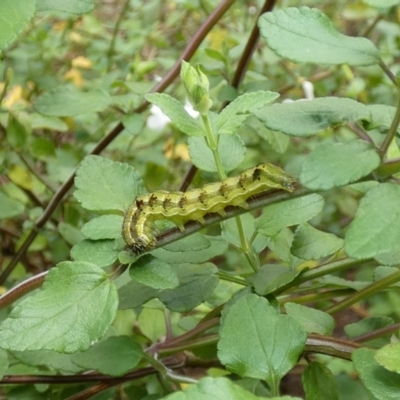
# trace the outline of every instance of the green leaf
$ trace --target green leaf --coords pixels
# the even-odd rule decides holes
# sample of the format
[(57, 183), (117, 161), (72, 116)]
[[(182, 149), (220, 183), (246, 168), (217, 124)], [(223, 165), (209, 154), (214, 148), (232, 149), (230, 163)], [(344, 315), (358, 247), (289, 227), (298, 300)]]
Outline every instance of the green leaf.
[(50, 140), (44, 138), (38, 137), (40, 138), (36, 138), (31, 142), (30, 147), (30, 152), (32, 156), (41, 160), (44, 161), (48, 160), (50, 157), (54, 157), (56, 156), (55, 149), (53, 145)]
[(38, 350), (36, 351), (15, 351), (11, 352), (14, 357), (26, 365), (43, 367), (51, 369), (64, 374), (77, 374), (83, 370), (71, 361), (71, 354), (59, 353), (54, 351), (48, 350)]
[(241, 376), (251, 377), (265, 380), (270, 384), (278, 384), (280, 380), (297, 362), (299, 356), (303, 350), (307, 335), (298, 322), (286, 315), (279, 315), (266, 299), (257, 296), (253, 294), (245, 294), (229, 307), (223, 311), (220, 332), (220, 340), (218, 344), (218, 358), (227, 369)]
[(294, 256), (291, 254), (290, 249), (294, 234), (292, 232), (289, 228), (284, 228), (276, 235), (268, 238), (267, 245), (272, 252), (279, 258), (284, 261), (291, 264), (293, 261)]
[(270, 48), (279, 55), (296, 62), (302, 62), (316, 64), (327, 64), (336, 65), (340, 64), (359, 65), (371, 65), (378, 64), (380, 60), (379, 52), (373, 43), (369, 39), (350, 37), (339, 33), (327, 16), (315, 8), (302, 7), (298, 8), (287, 8), (283, 10), (277, 10), (263, 14), (259, 20), (260, 31)]
[(376, 351), (375, 359), (379, 364), (388, 370), (400, 374), (400, 343), (393, 343), (385, 346), (380, 349)]
[(83, 240), (74, 246), (71, 250), (71, 256), (75, 261), (88, 262), (96, 265), (99, 267), (105, 267), (110, 265), (114, 263), (117, 259), (119, 251), (115, 240), (100, 240), (96, 241), (88, 240)]
[[(229, 172), (238, 166), (242, 161), (246, 152), (246, 148), (242, 140), (238, 135), (234, 134), (235, 135), (223, 135), (219, 137), (218, 144), (218, 149), (225, 172)], [(204, 138), (190, 137), (188, 140), (189, 153), (193, 164), (203, 171), (213, 172), (217, 172), (217, 168), (215, 162), (212, 151), (208, 147)]]
[[(344, 330), (347, 336), (351, 339), (366, 334), (393, 324), (394, 322), (392, 318), (381, 316), (383, 317), (372, 317), (364, 318), (359, 321), (345, 326)], [(366, 346), (374, 348), (380, 348), (387, 344), (389, 344), (392, 333), (390, 331), (387, 335), (365, 342), (363, 342)]]
[(218, 134), (232, 134), (236, 133), (241, 124), (254, 112), (260, 108), (272, 102), (279, 97), (278, 93), (266, 91), (255, 92), (247, 93), (238, 97), (226, 107), (221, 112), (218, 116), (217, 123), (217, 130)]
[(174, 289), (179, 285), (179, 281), (177, 275), (170, 265), (149, 255), (145, 255), (138, 260), (130, 269), (129, 273), (132, 279), (151, 288), (158, 289)]
[[(32, 129), (34, 130), (39, 129), (45, 129), (62, 132), (66, 132), (68, 129), (68, 124), (58, 117), (45, 116), (38, 113), (33, 113), (29, 115)], [(45, 140), (50, 143), (53, 149), (55, 148), (49, 140)], [(38, 139), (45, 139), (40, 137)]]
[(369, 190), (361, 200), (355, 217), (350, 226), (345, 238), (345, 251), (350, 257), (358, 259), (374, 257), (382, 253), (392, 252), (398, 250), (398, 244), (400, 240), (400, 188), (397, 184), (385, 183), (376, 186)]
[(400, 391), (400, 382), (399, 375), (393, 372), (388, 371), (377, 363), (375, 359), (375, 351), (364, 349), (357, 349), (352, 354), (352, 360), (362, 382), (369, 391), (374, 395), (377, 400), (398, 400)]
[(7, 219), (15, 217), (21, 214), (24, 210), (24, 205), (18, 201), (15, 200), (10, 198), (5, 194), (1, 192), (0, 193), (0, 205), (1, 203), (0, 212), (0, 219)]
[(333, 317), (325, 312), (298, 304), (294, 303), (285, 303), (285, 307), (287, 314), (291, 316), (295, 319), (300, 323), (307, 333), (317, 333), (323, 335), (331, 335), (335, 326), (335, 321)]
[(96, 344), (84, 352), (75, 354), (72, 357), (72, 361), (79, 366), (88, 369), (94, 369), (101, 373), (113, 376), (122, 376), (137, 365), (140, 361), (143, 355), (142, 347), (128, 336), (111, 336), (105, 340)]
[(105, 110), (110, 105), (110, 98), (106, 92), (100, 89), (93, 89), (85, 92), (72, 85), (67, 85), (63, 86), (60, 86), (46, 92), (38, 97), (34, 104), (35, 110), (43, 115), (69, 117), (85, 114), (100, 112)]
[(184, 264), (171, 266), (179, 278), (179, 286), (174, 289), (165, 290), (160, 293), (159, 298), (165, 305), (169, 309), (172, 311), (181, 312), (186, 312), (190, 311), (208, 298), (213, 292), (218, 282), (218, 277), (215, 275), (218, 270), (213, 264), (209, 263), (203, 264)]
[(323, 365), (318, 362), (310, 362), (305, 369), (302, 376), (302, 380), (307, 400), (339, 400), (338, 386), (332, 373), (327, 367)]
[[(369, 121), (363, 121), (364, 125), (366, 129), (370, 130), (381, 127), (389, 128), (395, 116), (396, 111), (396, 107), (380, 104), (374, 104), (370, 105), (366, 105), (371, 115)], [(400, 127), (398, 127), (398, 131), (400, 131)]]
[(84, 239), (79, 229), (72, 225), (65, 222), (60, 222), (57, 228), (60, 234), (67, 243), (71, 245), (75, 245)]
[(146, 100), (155, 105), (159, 107), (171, 120), (174, 124), (179, 129), (184, 133), (189, 136), (205, 136), (205, 132), (198, 120), (191, 117), (180, 102), (172, 97), (166, 94), (156, 93), (152, 93), (145, 96)]
[(292, 244), (291, 251), (293, 255), (304, 260), (316, 260), (325, 257), (334, 253), (343, 247), (344, 242), (343, 239), (339, 238), (334, 234), (323, 232), (313, 227), (307, 223), (300, 224), (296, 230)]
[(185, 391), (175, 392), (164, 398), (164, 400), (238, 400), (251, 400), (266, 399), (263, 397), (259, 397), (244, 389), (230, 380), (222, 377), (216, 378), (207, 377), (201, 379), (194, 385), (190, 385)]
[(84, 225), (81, 230), (83, 235), (88, 239), (94, 240), (107, 239), (116, 239), (121, 237), (121, 232), (123, 220), (123, 217), (118, 215), (104, 215), (93, 219)]
[(0, 379), (3, 379), (4, 375), (6, 372), (9, 366), (8, 357), (7, 352), (1, 349), (0, 350)]
[(364, 3), (372, 7), (379, 8), (384, 8), (391, 7), (395, 5), (398, 5), (400, 2), (399, 0), (363, 0), (363, 4)]
[(80, 202), (83, 207), (89, 210), (106, 211), (114, 210), (125, 211), (132, 203), (137, 196), (145, 192), (141, 177), (135, 169), (127, 164), (116, 162), (97, 156), (92, 155), (85, 158), (81, 163), (76, 173), (75, 182), (76, 189), (74, 193), (75, 198)]
[(271, 264), (269, 265), (265, 265), (260, 268), (255, 275), (248, 278), (249, 281), (253, 283), (256, 293), (260, 295), (260, 296), (264, 296), (271, 293), (290, 282), (294, 280), (302, 271), (293, 270), (287, 266)]
[(301, 184), (309, 189), (326, 190), (337, 186), (341, 186), (355, 181), (367, 175), (377, 168), (380, 164), (380, 158), (375, 149), (371, 144), (361, 140), (354, 140), (346, 143), (332, 143), (322, 144), (315, 148), (312, 153), (308, 156), (303, 164), (300, 179)]
[(26, 144), (28, 138), (28, 134), (24, 126), (11, 114), (8, 122), (6, 135), (8, 143), (13, 147), (19, 149), (24, 148)]
[(151, 254), (159, 259), (171, 264), (183, 263), (189, 260), (193, 263), (201, 263), (207, 261), (212, 258), (225, 253), (228, 247), (227, 241), (220, 237), (207, 237), (198, 233), (184, 238), (183, 239), (158, 249), (154, 250)]
[(93, 10), (94, 6), (93, 0), (69, 0), (66, 2), (63, 0), (36, 0), (37, 4), (36, 8), (39, 11), (53, 11), (51, 10), (67, 12), (74, 14), (81, 14), (89, 12)]
[(270, 205), (263, 210), (263, 214), (256, 221), (256, 229), (262, 234), (268, 236), (275, 236), (285, 227), (296, 225), (309, 220), (322, 211), (324, 203), (323, 197), (317, 194), (313, 194), (302, 197), (290, 199), (284, 202)]
[(118, 291), (119, 303), (119, 309), (127, 309), (139, 307), (148, 301), (158, 296), (160, 291), (149, 287), (132, 280), (124, 286), (120, 287)]
[(95, 265), (81, 262), (63, 262), (48, 272), (41, 291), (19, 303), (0, 327), (0, 339), (1, 347), (5, 349), (22, 351), (27, 350), (38, 350), (45, 349), (68, 353), (86, 350), (93, 341), (97, 341), (103, 336), (115, 317), (118, 304), (117, 292), (114, 285), (108, 278), (107, 274)]
[(346, 98), (326, 97), (306, 101), (301, 100), (290, 103), (276, 104), (266, 107), (254, 114), (262, 121), (263, 121), (266, 127), (275, 131), (279, 131), (291, 136), (309, 136), (323, 131), (329, 128), (348, 122), (354, 122), (363, 119), (370, 119), (370, 114), (368, 108), (363, 104), (351, 99)]
[(2, 0), (0, 3), (0, 50), (5, 49), (15, 40), (22, 30), (26, 28), (33, 17), (35, 12), (35, 3), (30, 0), (22, 0), (18, 1), (12, 0)]

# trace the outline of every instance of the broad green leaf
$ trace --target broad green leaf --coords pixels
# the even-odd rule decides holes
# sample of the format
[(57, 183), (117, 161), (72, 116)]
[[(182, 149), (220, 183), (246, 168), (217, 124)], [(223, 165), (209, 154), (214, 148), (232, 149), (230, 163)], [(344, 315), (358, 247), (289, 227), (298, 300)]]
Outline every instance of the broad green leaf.
[(71, 245), (75, 245), (84, 239), (83, 235), (82, 234), (79, 229), (72, 225), (65, 222), (60, 222), (57, 228), (60, 234), (67, 243)]
[(139, 307), (148, 301), (158, 296), (161, 291), (149, 287), (132, 280), (124, 286), (120, 287), (118, 291), (119, 303), (119, 309), (129, 309)]
[(299, 275), (301, 271), (293, 270), (287, 266), (271, 264), (269, 265), (265, 265), (260, 268), (255, 275), (248, 278), (249, 281), (253, 283), (256, 293), (260, 295), (260, 296), (264, 296), (273, 292), (277, 289), (288, 283), (292, 281)]
[(298, 323), (292, 317), (278, 314), (265, 298), (259, 297), (253, 294), (245, 294), (223, 312), (218, 345), (218, 358), (227, 369), (241, 376), (257, 378), (277, 385), (280, 380), (297, 362), (299, 356), (303, 350), (306, 339), (306, 333)]
[(22, 30), (26, 28), (33, 17), (35, 12), (35, 2), (28, 0), (21, 0), (17, 1), (13, 0), (1, 0), (0, 5), (0, 50), (5, 49), (15, 40)]
[(397, 251), (400, 238), (400, 186), (389, 183), (385, 183), (376, 186), (369, 190), (361, 200), (355, 217), (350, 226), (345, 238), (345, 251), (350, 257), (358, 259), (374, 257), (382, 253)]
[(377, 255), (375, 258), (377, 262), (383, 265), (390, 265), (388, 266), (400, 264), (400, 249), (397, 249), (397, 250)]
[(276, 235), (268, 238), (267, 245), (272, 252), (279, 258), (284, 261), (288, 263), (292, 263), (294, 256), (291, 254), (290, 249), (294, 234), (292, 232), (289, 228), (284, 228)]
[(400, 343), (393, 343), (385, 346), (380, 349), (376, 351), (375, 359), (379, 364), (388, 370), (400, 374)]
[(81, 14), (86, 13), (93, 10), (94, 6), (93, 0), (68, 0), (68, 2), (61, 0), (36, 0), (37, 5), (36, 7), (38, 11), (53, 11), (51, 10), (67, 12), (74, 14)]
[[(398, 266), (394, 267), (386, 266), (379, 266), (374, 269), (374, 281), (378, 281), (391, 275), (399, 271), (399, 267)], [(398, 282), (393, 284), (392, 283), (391, 287), (400, 287), (400, 282)]]
[(24, 125), (17, 119), (11, 114), (9, 120), (7, 127), (6, 135), (8, 143), (13, 147), (19, 149), (24, 148), (28, 139), (28, 134)]
[(51, 142), (51, 141), (46, 138), (42, 138), (40, 137), (32, 140), (29, 147), (32, 156), (41, 160), (44, 161), (48, 160), (51, 157), (55, 157), (55, 150), (54, 146)]
[[(235, 135), (220, 135), (218, 142), (218, 149), (225, 172), (228, 172), (236, 168), (244, 158), (246, 152), (246, 148), (242, 140), (238, 135), (234, 134)], [(190, 137), (188, 140), (189, 153), (193, 164), (203, 171), (213, 172), (217, 172), (217, 168), (215, 162), (212, 151), (208, 147), (204, 138), (194, 137)]]
[(374, 395), (377, 400), (399, 400), (400, 384), (399, 374), (388, 371), (377, 363), (375, 359), (375, 351), (364, 349), (357, 349), (352, 354), (352, 360), (362, 382), (369, 391)]
[(71, 117), (79, 115), (104, 111), (110, 105), (110, 99), (107, 93), (100, 89), (92, 89), (85, 92), (72, 85), (68, 85), (64, 86), (60, 86), (44, 93), (38, 97), (34, 104), (35, 110), (41, 114), (50, 116)]
[(99, 267), (105, 267), (110, 265), (114, 263), (117, 259), (119, 251), (115, 240), (100, 240), (96, 241), (88, 240), (83, 240), (75, 245), (71, 250), (71, 256), (75, 261), (88, 262), (96, 265)]
[[(396, 111), (396, 107), (380, 104), (374, 104), (370, 105), (366, 105), (370, 113), (370, 120), (366, 121), (363, 121), (364, 125), (366, 129), (370, 130), (381, 127), (389, 128), (394, 118)], [(399, 126), (398, 131), (400, 130)]]
[(0, 193), (0, 205), (1, 203), (0, 212), (0, 219), (7, 219), (15, 217), (21, 214), (24, 210), (24, 205), (18, 201), (12, 199), (5, 194), (1, 192)]
[[(201, 263), (209, 260), (215, 257), (225, 253), (228, 247), (228, 243), (221, 237), (209, 237), (199, 234), (194, 234), (180, 240), (158, 249), (154, 250), (151, 254), (159, 259), (171, 264), (183, 263), (188, 260), (192, 263)], [(194, 237), (194, 241), (188, 240)], [(203, 238), (198, 241), (199, 236)], [(204, 246), (207, 241), (207, 244), (204, 248)]]
[(170, 96), (166, 94), (156, 93), (152, 93), (145, 96), (146, 100), (155, 105), (159, 107), (171, 120), (174, 124), (179, 129), (184, 133), (189, 136), (204, 136), (205, 132), (201, 125), (199, 121), (190, 116), (181, 103), (177, 100)]
[(307, 400), (338, 400), (339, 398), (338, 387), (334, 376), (330, 370), (325, 366), (319, 363), (314, 361), (307, 365), (303, 373), (302, 378), (303, 385), (305, 392)]
[[(33, 113), (29, 115), (32, 129), (45, 129), (57, 131), (61, 132), (65, 132), (68, 130), (68, 126), (66, 122), (64, 122), (62, 118), (57, 117), (45, 116), (38, 113)], [(53, 144), (49, 141), (52, 146), (53, 148)], [(45, 139), (43, 138), (36, 138), (39, 139)]]
[(308, 156), (303, 164), (300, 179), (301, 184), (309, 189), (326, 190), (337, 186), (341, 186), (355, 181), (367, 175), (377, 168), (380, 164), (380, 158), (375, 148), (370, 144), (365, 141), (359, 140), (355, 140), (345, 143), (332, 143), (322, 144), (315, 148), (312, 153)]
[(292, 244), (291, 251), (293, 255), (304, 260), (314, 260), (322, 258), (332, 254), (342, 248), (344, 243), (343, 239), (337, 237), (336, 235), (318, 230), (307, 223), (300, 224), (296, 230)]
[[(164, 400), (238, 400), (253, 400), (264, 399), (264, 397), (259, 397), (244, 389), (227, 378), (220, 377), (216, 378), (207, 377), (201, 379), (194, 385), (190, 385), (185, 391), (175, 392), (164, 398)], [(280, 398), (275, 399), (279, 400)], [(289, 400), (288, 396), (287, 400)]]
[[(166, 336), (166, 322), (164, 309), (156, 308), (144, 307), (141, 312), (138, 319), (138, 323), (141, 331), (145, 336), (149, 338), (152, 343), (158, 342), (162, 338)], [(156, 306), (160, 307), (157, 301)]]
[(76, 189), (74, 193), (75, 198), (80, 202), (83, 207), (89, 210), (105, 211), (114, 210), (125, 211), (133, 202), (136, 196), (145, 192), (142, 180), (137, 171), (130, 165), (112, 161), (101, 157), (92, 155), (85, 158), (81, 163), (76, 173), (75, 182)]
[(109, 279), (106, 273), (96, 266), (92, 264), (81, 262), (63, 262), (49, 271), (41, 291), (19, 303), (0, 327), (0, 338), (1, 348), (18, 351), (47, 349), (59, 352), (71, 353), (86, 350), (93, 342), (102, 338), (115, 316), (118, 304), (117, 292), (114, 285)]
[(218, 282), (218, 278), (215, 274), (217, 273), (217, 269), (212, 263), (206, 263), (204, 264), (184, 264), (171, 266), (179, 278), (179, 286), (174, 289), (165, 290), (160, 293), (159, 298), (165, 305), (169, 309), (172, 311), (181, 312), (186, 312), (190, 311), (208, 298), (213, 292)]
[(82, 368), (79, 367), (71, 361), (71, 355), (69, 354), (61, 353), (49, 350), (37, 350), (35, 351), (15, 351), (11, 352), (14, 357), (26, 365), (37, 366), (48, 368), (64, 374), (76, 374), (82, 371)]
[(323, 197), (317, 194), (313, 194), (288, 200), (287, 201), (270, 205), (263, 210), (263, 214), (256, 221), (256, 229), (262, 234), (268, 236), (275, 236), (285, 227), (296, 225), (309, 220), (322, 211), (324, 203)]
[(72, 361), (79, 366), (88, 369), (93, 369), (98, 371), (101, 373), (113, 376), (119, 376), (123, 375), (136, 366), (140, 361), (143, 355), (143, 352), (141, 346), (128, 336), (111, 336), (104, 341), (100, 342), (83, 352), (72, 355)]
[(119, 215), (104, 215), (93, 219), (84, 225), (81, 230), (83, 235), (88, 239), (94, 240), (107, 239), (115, 239), (121, 237), (121, 233), (123, 220), (123, 217)]
[(336, 65), (341, 64), (360, 65), (371, 65), (378, 64), (380, 60), (379, 52), (373, 43), (369, 39), (350, 37), (339, 33), (327, 16), (315, 8), (301, 7), (299, 8), (287, 8), (283, 10), (277, 10), (263, 14), (259, 20), (260, 31), (270, 48), (279, 55), (293, 61), (316, 64), (327, 64)]
[(275, 131), (279, 131), (288, 135), (297, 136), (309, 136), (323, 131), (329, 128), (348, 122), (354, 122), (363, 119), (370, 119), (370, 114), (368, 108), (363, 104), (351, 99), (345, 98), (327, 97), (310, 100), (300, 100), (290, 103), (274, 104), (254, 113), (264, 123), (266, 127)]
[(136, 263), (132, 265), (129, 272), (132, 279), (151, 288), (158, 289), (174, 289), (179, 285), (179, 281), (177, 275), (170, 265), (149, 255), (145, 255), (139, 259)]
[(264, 91), (260, 91), (254, 92), (247, 93), (238, 97), (226, 107), (221, 112), (218, 116), (217, 123), (218, 134), (232, 134), (236, 133), (241, 124), (255, 111), (264, 106), (272, 102), (279, 97), (279, 93)]
[(3, 379), (3, 377), (9, 366), (8, 357), (7, 352), (2, 349), (0, 349), (0, 379)]
[(330, 315), (320, 310), (304, 306), (299, 304), (293, 303), (285, 303), (285, 307), (287, 314), (291, 316), (295, 319), (300, 323), (307, 333), (317, 333), (323, 335), (331, 335), (335, 326), (335, 322), (334, 318)]

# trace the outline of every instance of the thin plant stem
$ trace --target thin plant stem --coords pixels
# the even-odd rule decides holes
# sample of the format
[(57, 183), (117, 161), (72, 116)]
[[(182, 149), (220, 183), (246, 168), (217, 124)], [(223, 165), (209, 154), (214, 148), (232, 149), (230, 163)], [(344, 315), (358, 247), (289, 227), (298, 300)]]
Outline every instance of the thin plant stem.
[(389, 147), (395, 136), (400, 123), (400, 94), (399, 92), (399, 97), (396, 112), (388, 132), (381, 146), (379, 152), (380, 150), (381, 157), (384, 157)]

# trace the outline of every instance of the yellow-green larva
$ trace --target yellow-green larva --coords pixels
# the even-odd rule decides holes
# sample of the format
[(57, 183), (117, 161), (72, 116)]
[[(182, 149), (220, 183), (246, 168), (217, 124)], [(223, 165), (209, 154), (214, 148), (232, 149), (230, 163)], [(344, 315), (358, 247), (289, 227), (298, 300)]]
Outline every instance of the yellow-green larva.
[(254, 194), (273, 189), (279, 189), (291, 192), (295, 191), (293, 185), (295, 180), (280, 168), (270, 164), (260, 164), (243, 172), (238, 177), (231, 177), (219, 182), (208, 184), (200, 188), (190, 190), (186, 192), (170, 192), (162, 190), (138, 196), (126, 212), (123, 224), (122, 234), (125, 241), (130, 248), (138, 254), (151, 249), (156, 245), (154, 230), (154, 220), (166, 219), (174, 223), (182, 230), (185, 223), (192, 220), (204, 223), (204, 215), (211, 213), (218, 213), (222, 216), (226, 215), (224, 209), (228, 206), (237, 206), (248, 208), (246, 200)]

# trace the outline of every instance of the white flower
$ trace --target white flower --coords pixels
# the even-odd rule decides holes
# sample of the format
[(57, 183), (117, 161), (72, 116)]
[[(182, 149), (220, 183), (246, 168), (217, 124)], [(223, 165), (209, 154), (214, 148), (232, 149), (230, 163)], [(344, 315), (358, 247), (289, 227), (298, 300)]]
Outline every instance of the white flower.
[(166, 115), (163, 112), (158, 106), (152, 105), (150, 109), (150, 111), (151, 115), (147, 118), (146, 124), (148, 128), (154, 131), (159, 132), (163, 130), (167, 124), (171, 122), (170, 118)]

